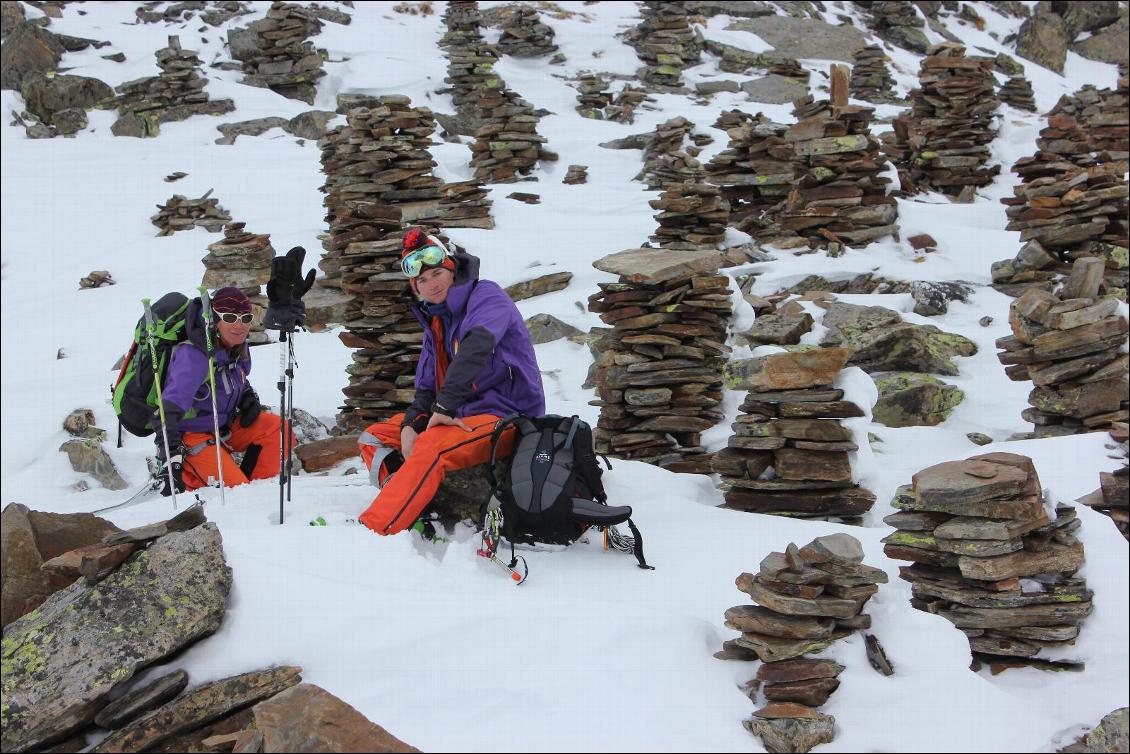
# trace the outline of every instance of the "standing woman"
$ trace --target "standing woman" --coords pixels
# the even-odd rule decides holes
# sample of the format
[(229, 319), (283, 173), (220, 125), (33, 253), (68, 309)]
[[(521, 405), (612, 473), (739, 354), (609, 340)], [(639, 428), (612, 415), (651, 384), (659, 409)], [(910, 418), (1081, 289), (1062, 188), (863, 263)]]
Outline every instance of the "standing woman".
[[(216, 417), (221, 435), (221, 458), (225, 486), (233, 486), (253, 480), (275, 477), (279, 472), (280, 417), (262, 410), (258, 397), (248, 380), (252, 358), (246, 342), (253, 317), (250, 299), (238, 288), (226, 287), (216, 291), (211, 298), (212, 322), (203, 321), (203, 303), (198, 296), (190, 302), (186, 314), (186, 340), (173, 348), (163, 385), (163, 399), (173, 479), (177, 492), (198, 489), (219, 478), (212, 411), (213, 405), (204, 327), (213, 327)], [(231, 451), (244, 452), (243, 463), (235, 463)], [(171, 494), (167, 480), (162, 494)]]
[[(546, 412), (541, 377), (530, 338), (518, 308), (498, 284), (478, 277), (479, 259), (461, 251), (453, 251), (434, 237), (412, 228), (404, 237), (400, 265), (417, 299), (409, 306), (424, 330), (423, 350), (415, 374), (415, 398), (405, 412), (369, 426), (359, 440), (362, 455), (380, 492), (359, 520), (380, 535), (394, 534), (411, 527), (432, 499), (446, 473), (490, 461), (491, 435), (497, 420), (514, 413), (538, 417)], [(500, 438), (499, 453), (509, 455), (513, 429), (507, 429)]]

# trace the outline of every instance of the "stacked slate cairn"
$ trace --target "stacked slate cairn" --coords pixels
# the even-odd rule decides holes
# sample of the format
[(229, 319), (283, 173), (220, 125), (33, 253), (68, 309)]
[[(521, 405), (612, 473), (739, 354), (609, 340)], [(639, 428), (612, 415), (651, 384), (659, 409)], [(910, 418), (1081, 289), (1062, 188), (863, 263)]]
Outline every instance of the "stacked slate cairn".
[(855, 403), (843, 400), (843, 391), (833, 387), (834, 380), (850, 358), (850, 348), (825, 348), (757, 357), (728, 363), (723, 374), (728, 388), (748, 390), (727, 447), (714, 455), (712, 469), (721, 475), (727, 508), (802, 518), (839, 518), (854, 523), (874, 505), (875, 494), (854, 484), (849, 453), (858, 449), (850, 430), (842, 425), (839, 419), (864, 415)]
[(408, 311), (409, 286), (399, 269), (399, 243), (407, 223), (419, 223), (428, 227), (493, 227), (485, 190), (476, 182), (445, 184), (431, 173), (434, 163), (428, 151), (436, 123), (430, 109), (412, 107), (409, 98), (396, 94), (353, 101), (344, 126), (333, 129), (320, 142), (329, 233), (323, 238), (324, 255), (319, 265), (327, 275), (322, 284), (353, 297), (346, 307), (343, 343), (356, 349), (350, 368), (350, 387), (346, 388), (345, 413), (356, 415), (358, 423), (383, 419), (404, 408), (411, 399), (412, 377), (422, 342), (419, 326)]
[(1125, 539), (1130, 540), (1130, 443), (1130, 426), (1125, 422), (1115, 422), (1110, 433), (1110, 441), (1105, 447), (1115, 453), (1107, 457), (1120, 458), (1122, 465), (1112, 472), (1100, 472), (1100, 485), (1098, 489), (1076, 500), (1110, 517), (1114, 522)]
[(643, 150), (644, 167), (634, 180), (645, 182), (649, 190), (665, 190), (689, 182), (699, 182), (706, 176), (701, 162), (689, 154), (684, 142), (688, 138), (698, 142), (704, 138), (692, 132), (696, 125), (682, 116), (677, 116), (657, 126), (654, 132), (646, 135)]
[(706, 247), (718, 248), (724, 241), (725, 230), (729, 215), (729, 205), (721, 196), (720, 188), (708, 184), (687, 182), (673, 187), (662, 193), (658, 199), (648, 201), (651, 207), (660, 211), (655, 217), (659, 226), (651, 241), (660, 247), (678, 249), (696, 249)]
[(158, 213), (151, 218), (151, 222), (160, 230), (158, 236), (167, 236), (177, 231), (187, 230), (200, 226), (211, 232), (220, 232), (226, 223), (230, 222), (232, 218), (219, 204), (219, 200), (211, 197), (211, 189), (200, 198), (191, 200), (179, 194), (173, 196), (163, 205), (157, 205)]
[(993, 59), (967, 57), (963, 45), (948, 42), (931, 47), (927, 56), (922, 60), (919, 76), (920, 88), (910, 92), (911, 113), (895, 119), (893, 133), (884, 135), (884, 150), (899, 167), (903, 191), (934, 190), (971, 202), (976, 188), (988, 185), (999, 172), (1000, 166), (987, 166), (990, 155), (988, 146), (995, 136), (992, 120), (999, 104), (994, 92)]
[(612, 104), (613, 96), (607, 80), (595, 73), (585, 73), (580, 76), (577, 86), (578, 91), (576, 111), (585, 117), (598, 120), (605, 120), (605, 108)]
[(727, 640), (716, 658), (762, 661), (751, 685), (751, 698), (764, 696), (765, 704), (742, 724), (761, 739), (768, 752), (804, 751), (833, 740), (835, 718), (817, 711), (840, 686), (837, 677), (845, 667), (828, 658), (810, 657), (857, 630), (871, 627), (870, 616), (862, 611), (869, 600), (888, 579), (884, 571), (864, 564), (861, 543), (846, 533), (819, 537), (800, 549), (791, 542), (784, 552), (772, 552), (761, 561), (759, 574), (743, 573), (736, 578), (737, 588), (758, 603), (734, 606), (725, 612), (725, 626), (742, 632), (740, 638)]
[(899, 46), (920, 53), (926, 53), (929, 43), (921, 29), (926, 24), (918, 15), (914, 3), (903, 0), (876, 0), (865, 2), (854, 3), (869, 9), (871, 17), (871, 27), (879, 37)]
[(768, 61), (767, 74), (774, 74), (794, 79), (807, 84), (811, 75), (810, 71), (802, 67), (795, 58), (782, 57), (777, 59)]
[(1088, 84), (1073, 95), (1062, 97), (1049, 114), (1073, 116), (1083, 129), (1091, 151), (1097, 152), (1096, 161), (1105, 164), (1113, 164), (1115, 172), (1123, 173), (1127, 171), (1128, 150), (1130, 150), (1130, 81), (1124, 75), (1119, 78), (1116, 88), (1099, 90)]
[(760, 228), (763, 215), (784, 200), (792, 190), (796, 175), (793, 161), (796, 156), (793, 143), (784, 138), (789, 126), (770, 121), (759, 113), (751, 119), (733, 116), (720, 118), (734, 124), (727, 129), (729, 140), (727, 148), (713, 157), (705, 168), (706, 180), (722, 189), (722, 195), (731, 205), (730, 225), (741, 231), (751, 234)]
[(167, 47), (156, 52), (157, 63), (162, 72), (158, 75), (127, 82), (117, 86), (118, 97), (113, 101), (121, 116), (110, 128), (115, 136), (149, 137), (158, 135), (161, 123), (183, 120), (196, 114), (218, 115), (235, 110), (234, 102), (230, 99), (210, 100), (204, 89), (208, 81), (199, 74), (202, 63), (195, 52), (181, 49), (179, 36), (169, 35)]
[[(1104, 100), (1096, 93), (1082, 91), (1074, 98), (1062, 99), (1039, 134), (1036, 154), (1019, 159), (1012, 169), (1022, 180), (1014, 189), (1015, 196), (1001, 200), (1009, 218), (1008, 230), (1020, 230), (1024, 245), (1014, 259), (993, 263), (993, 280), (997, 289), (1014, 296), (1033, 285), (1050, 288), (1070, 271), (1066, 264), (1081, 257), (1096, 256), (1106, 261), (1106, 287), (1111, 290), (1127, 288), (1127, 250), (1130, 246), (1130, 228), (1127, 223), (1129, 189), (1123, 178), (1127, 168), (1127, 126), (1121, 126), (1121, 142), (1111, 131), (1113, 122), (1130, 123), (1130, 114), (1123, 99), (1122, 110), (1102, 111), (1099, 106)], [(1114, 94), (1106, 99), (1113, 105), (1119, 100)], [(1088, 108), (1081, 105), (1082, 99), (1092, 101)]]
[(637, 88), (625, 83), (618, 94), (613, 95), (607, 80), (597, 74), (587, 73), (581, 75), (578, 84), (578, 104), (575, 109), (584, 117), (599, 120), (607, 120), (629, 124), (634, 122), (634, 112), (643, 101), (652, 99), (644, 89)]
[(847, 105), (847, 66), (833, 66), (833, 100), (812, 101), (811, 97), (796, 102), (799, 122), (784, 131), (784, 139), (791, 144), (794, 153), (793, 168), (796, 181), (782, 204), (772, 209), (762, 228), (752, 234), (760, 241), (774, 244), (779, 237), (800, 236), (806, 239), (810, 247), (841, 251), (846, 246), (858, 247), (898, 232), (896, 202), (885, 192), (890, 179), (882, 175), (888, 167), (879, 142), (869, 131), (874, 109)]
[(501, 35), (497, 43), (498, 50), (504, 54), (521, 58), (542, 57), (556, 52), (558, 48), (554, 41), (555, 31), (541, 21), (538, 11), (529, 5), (520, 4), (514, 7), (502, 29)]
[(201, 284), (212, 290), (230, 286), (238, 288), (248, 295), (253, 305), (254, 320), (250, 342), (254, 344), (268, 342), (262, 327), (262, 315), (268, 303), (261, 289), (270, 279), (272, 261), (276, 255), (268, 234), (254, 234), (246, 231), (244, 222), (233, 222), (223, 226), (224, 238), (208, 246), (208, 253), (202, 260), (206, 270)]
[(453, 103), (460, 114), (473, 124), (475, 140), (471, 146), (472, 158), (470, 162), (476, 180), (492, 183), (516, 181), (532, 172), (538, 160), (554, 161), (558, 156), (543, 147), (547, 140), (535, 132), (539, 118), (532, 105), (507, 88), (505, 81), (492, 69), (498, 58), (498, 49), (482, 40), (481, 32), (481, 15), (475, 2), (454, 2), (449, 4), (444, 16), (448, 31), (440, 43), (446, 50), (448, 57), (448, 75), (444, 80), (452, 86)]
[(897, 530), (883, 540), (888, 558), (912, 561), (913, 565), (900, 567), (900, 577), (912, 584), (912, 607), (944, 617), (968, 636), (974, 660), (1004, 667), (1022, 663), (1051, 668), (1080, 668), (1081, 662), (1040, 658), (1042, 652), (1072, 645), (1082, 622), (1092, 611), (1092, 593), (1075, 573), (1084, 563), (1084, 550), (1075, 533), (1081, 525), (1072, 507), (1060, 505), (1053, 508), (1045, 497), (1032, 461), (1025, 456), (999, 452), (938, 464), (915, 473), (912, 484), (899, 487), (892, 504), (899, 511), (883, 519)]
[(1071, 275), (1058, 296), (1038, 288), (1030, 288), (1010, 305), (1010, 324), (1014, 335), (997, 340), (997, 346), (1004, 350), (997, 355), (1012, 380), (1033, 380), (1034, 386), (1022, 417), (1034, 423), (1033, 437), (1057, 436), (1110, 429), (1113, 423), (1130, 420), (1130, 400), (1128, 396), (1128, 358), (1124, 350), (1129, 326), (1119, 312), (1120, 301), (1113, 296), (1100, 297), (1104, 266), (1100, 258), (1083, 258), (1074, 264)]
[(647, 65), (640, 78), (652, 88), (659, 91), (680, 91), (682, 87), (682, 70), (699, 63), (701, 59), (702, 41), (690, 25), (687, 11), (682, 2), (672, 2), (661, 0), (644, 0), (641, 15), (643, 19), (640, 24), (625, 35), (625, 41), (636, 49), (638, 57)]
[(599, 399), (590, 404), (601, 407), (595, 435), (596, 451), (613, 457), (645, 461), (682, 473), (711, 473), (709, 458), (701, 444), (701, 433), (721, 420), (722, 358), (731, 350), (724, 344), (731, 305), (729, 278), (716, 274), (723, 255), (715, 249), (640, 248), (614, 253), (593, 263), (597, 269), (619, 275), (619, 282), (598, 284), (601, 291), (589, 297), (589, 308), (613, 329), (603, 332), (593, 349), (598, 352), (594, 373)]
[(300, 100), (312, 105), (315, 99), (317, 81), (325, 75), (323, 55), (307, 39), (321, 32), (322, 23), (313, 10), (303, 5), (278, 1), (273, 2), (264, 19), (256, 20), (243, 29), (233, 29), (228, 32), (228, 41), (233, 59), (242, 63), (245, 76), (242, 83), (252, 86), (268, 88), (288, 98)]
[(1033, 90), (1030, 82), (1024, 76), (1017, 76), (1008, 79), (1006, 83), (999, 87), (998, 96), (1002, 103), (1027, 112), (1036, 112), (1037, 108), (1035, 103)]
[(851, 97), (869, 102), (880, 103), (894, 102), (898, 100), (894, 87), (894, 80), (886, 63), (887, 58), (880, 45), (871, 45), (857, 50), (853, 55), (853, 64), (849, 86)]

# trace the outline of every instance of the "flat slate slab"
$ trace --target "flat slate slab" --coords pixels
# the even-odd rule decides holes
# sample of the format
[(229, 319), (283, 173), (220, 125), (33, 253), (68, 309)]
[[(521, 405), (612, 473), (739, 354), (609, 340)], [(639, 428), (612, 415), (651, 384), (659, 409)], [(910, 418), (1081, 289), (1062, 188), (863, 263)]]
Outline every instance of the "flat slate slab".
[(864, 34), (854, 27), (835, 26), (812, 18), (797, 18), (774, 15), (734, 22), (725, 29), (752, 32), (772, 46), (775, 52), (790, 58), (805, 58), (851, 62), (855, 51), (868, 45)]
[(609, 255), (593, 262), (593, 266), (600, 270), (621, 276), (629, 282), (638, 283), (656, 283), (690, 276), (702, 273), (715, 273), (721, 265), (723, 253), (713, 250), (687, 250), (639, 248), (626, 250)]

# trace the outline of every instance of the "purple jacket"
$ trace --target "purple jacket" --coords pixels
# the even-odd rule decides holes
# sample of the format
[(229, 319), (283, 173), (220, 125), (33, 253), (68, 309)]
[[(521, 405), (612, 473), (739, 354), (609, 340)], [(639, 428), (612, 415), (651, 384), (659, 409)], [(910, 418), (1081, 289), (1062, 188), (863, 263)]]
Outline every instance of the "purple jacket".
[[(213, 432), (212, 405), (208, 375), (208, 363), (202, 313), (202, 301), (196, 297), (189, 304), (186, 314), (186, 340), (173, 349), (162, 388), (169, 433), (170, 446), (178, 445), (184, 432)], [(251, 369), (249, 349), (245, 346), (238, 349), (239, 356), (233, 358), (232, 353), (219, 344), (217, 335), (213, 333), (217, 413), (219, 426), (223, 428), (231, 425), (241, 396), (248, 387), (248, 375)]]
[(538, 417), (546, 412), (540, 372), (531, 341), (520, 312), (498, 283), (478, 278), (479, 258), (457, 251), (455, 279), (446, 299), (449, 364), (443, 386), (436, 390), (436, 345), (429, 319), (420, 303), (411, 303), (410, 308), (424, 329), (423, 351), (417, 366), (415, 381), (416, 394), (403, 422), (421, 431), (433, 410), (457, 417), (486, 414), (502, 417), (516, 413)]

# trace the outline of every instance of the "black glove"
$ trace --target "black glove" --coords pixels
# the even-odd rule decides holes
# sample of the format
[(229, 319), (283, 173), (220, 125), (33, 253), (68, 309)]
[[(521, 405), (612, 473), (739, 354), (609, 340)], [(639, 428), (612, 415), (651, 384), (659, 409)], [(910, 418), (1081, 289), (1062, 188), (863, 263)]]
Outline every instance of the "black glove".
[[(172, 495), (174, 489), (177, 494), (186, 492), (186, 488), (183, 479), (184, 446), (178, 446), (172, 449), (173, 455), (166, 463), (166, 467), (161, 470), (161, 480), (163, 484), (161, 495), (167, 497)], [(172, 490), (170, 487), (169, 470), (172, 476)]]
[(311, 269), (303, 279), (301, 271), (306, 252), (302, 246), (292, 248), (285, 256), (280, 256), (273, 259), (271, 277), (267, 284), (268, 306), (263, 323), (265, 328), (286, 331), (305, 326), (306, 320), (305, 306), (301, 299), (313, 285), (316, 272)]
[(240, 425), (244, 428), (251, 426), (257, 419), (260, 415), (262, 409), (258, 395), (254, 389), (249, 386), (244, 390), (237, 406), (237, 412), (240, 418)]

